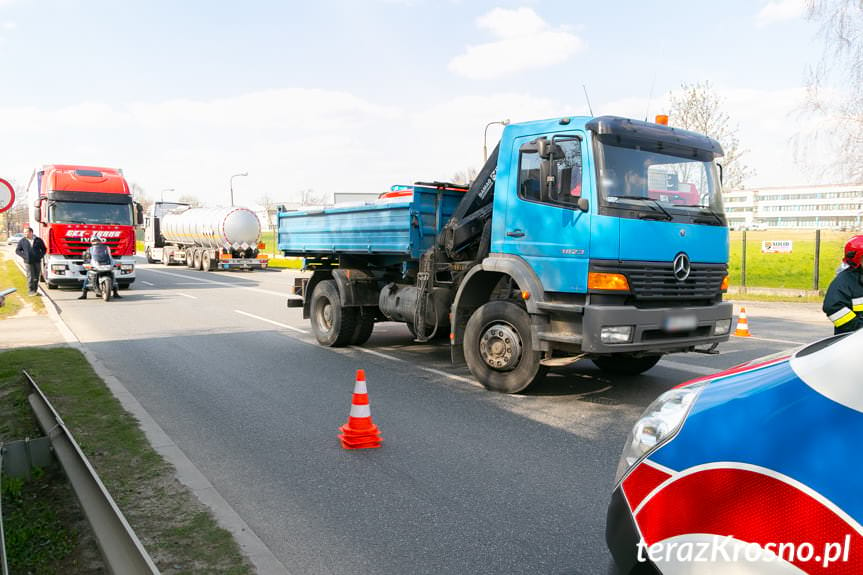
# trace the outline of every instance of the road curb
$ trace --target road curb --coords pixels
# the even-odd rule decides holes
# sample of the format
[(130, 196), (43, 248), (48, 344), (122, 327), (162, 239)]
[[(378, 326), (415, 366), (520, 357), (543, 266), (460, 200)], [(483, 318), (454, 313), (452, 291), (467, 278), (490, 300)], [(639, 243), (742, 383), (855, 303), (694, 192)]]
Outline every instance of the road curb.
[(123, 384), (77, 337), (61, 317), (56, 302), (40, 288), (40, 292), (49, 302), (45, 307), (52, 321), (70, 346), (81, 351), (95, 371), (105, 382), (111, 392), (120, 402), (124, 409), (135, 417), (153, 449), (174, 467), (177, 479), (191, 491), (197, 499), (211, 510), (219, 525), (230, 532), (257, 572), (262, 575), (286, 575), (290, 573), (285, 566), (262, 541), (185, 454), (174, 442)]

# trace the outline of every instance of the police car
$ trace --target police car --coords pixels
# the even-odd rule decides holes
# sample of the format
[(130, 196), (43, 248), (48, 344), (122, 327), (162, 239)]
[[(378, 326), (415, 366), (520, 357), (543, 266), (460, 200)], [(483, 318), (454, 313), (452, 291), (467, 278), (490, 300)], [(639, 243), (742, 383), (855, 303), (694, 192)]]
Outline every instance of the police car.
[(649, 406), (630, 434), (619, 464), (617, 483), (608, 510), (606, 539), (620, 573), (742, 575), (863, 574), (863, 371), (863, 330), (820, 340), (784, 357), (765, 358), (670, 389)]

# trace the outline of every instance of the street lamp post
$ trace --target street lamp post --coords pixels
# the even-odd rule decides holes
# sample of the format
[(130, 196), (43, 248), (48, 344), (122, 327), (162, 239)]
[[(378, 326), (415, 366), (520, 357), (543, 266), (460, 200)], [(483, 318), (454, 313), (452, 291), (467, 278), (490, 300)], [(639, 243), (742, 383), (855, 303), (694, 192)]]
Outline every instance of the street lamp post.
[(160, 202), (164, 202), (164, 191), (173, 192), (176, 190), (173, 188), (163, 188), (160, 192)]
[(233, 179), (236, 177), (241, 177), (248, 176), (248, 172), (245, 172), (241, 173), (235, 174), (230, 177), (230, 191), (231, 207), (235, 206), (234, 205), (233, 190)]
[(485, 127), (484, 132), (484, 136), (483, 151), (484, 157), (483, 162), (487, 161), (488, 157), (487, 150), (487, 131), (490, 126), (498, 124), (504, 126), (508, 125), (510, 122), (509, 118), (504, 120), (496, 121), (489, 122)]

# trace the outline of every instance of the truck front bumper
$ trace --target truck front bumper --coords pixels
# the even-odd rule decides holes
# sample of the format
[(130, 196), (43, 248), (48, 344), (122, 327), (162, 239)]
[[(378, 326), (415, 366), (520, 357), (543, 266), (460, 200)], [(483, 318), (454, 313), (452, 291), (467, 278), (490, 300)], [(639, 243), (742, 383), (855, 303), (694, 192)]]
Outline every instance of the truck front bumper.
[[(79, 286), (83, 283), (86, 273), (81, 259), (67, 259), (55, 256), (47, 256), (43, 271), (44, 280), (52, 285)], [(121, 269), (116, 270), (116, 281), (122, 285), (129, 285), (136, 280), (134, 259), (130, 256), (117, 257), (115, 261), (121, 265)]]
[[(681, 309), (673, 308), (640, 309), (630, 306), (612, 306), (588, 305), (584, 306), (582, 351), (589, 353), (606, 354), (618, 353), (686, 351), (698, 346), (707, 346), (728, 340), (731, 327), (733, 305), (729, 302), (722, 302), (709, 306)], [(628, 330), (630, 336), (624, 337)]]

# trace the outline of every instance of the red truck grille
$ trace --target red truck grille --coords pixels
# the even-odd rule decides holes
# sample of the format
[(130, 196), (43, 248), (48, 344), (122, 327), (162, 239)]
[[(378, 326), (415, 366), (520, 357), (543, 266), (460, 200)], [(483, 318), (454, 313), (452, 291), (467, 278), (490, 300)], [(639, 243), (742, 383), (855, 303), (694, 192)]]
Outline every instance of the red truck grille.
[[(53, 252), (66, 254), (67, 256), (80, 257), (91, 245), (89, 238), (59, 238), (59, 241), (55, 244), (59, 249), (52, 250)], [(107, 245), (111, 252), (112, 256), (117, 256), (122, 255), (122, 251), (124, 240), (121, 236), (113, 238), (104, 238), (103, 242)]]

